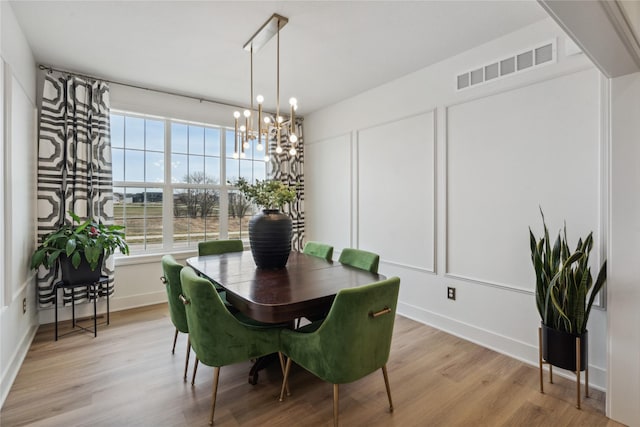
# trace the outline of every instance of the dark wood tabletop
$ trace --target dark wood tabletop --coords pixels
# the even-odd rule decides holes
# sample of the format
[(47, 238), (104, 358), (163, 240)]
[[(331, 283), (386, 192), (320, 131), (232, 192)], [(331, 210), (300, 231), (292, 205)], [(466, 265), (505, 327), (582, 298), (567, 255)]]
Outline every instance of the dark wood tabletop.
[(275, 270), (257, 269), (250, 251), (188, 258), (186, 263), (204, 276), (223, 287), (226, 291), (227, 300), (235, 307), (246, 315), (258, 321), (272, 323), (288, 322), (300, 317), (318, 315), (328, 312), (335, 296), (340, 289), (359, 286), (385, 279), (383, 275), (371, 273), (335, 262), (328, 262), (323, 259), (296, 252), (291, 252), (286, 268)]

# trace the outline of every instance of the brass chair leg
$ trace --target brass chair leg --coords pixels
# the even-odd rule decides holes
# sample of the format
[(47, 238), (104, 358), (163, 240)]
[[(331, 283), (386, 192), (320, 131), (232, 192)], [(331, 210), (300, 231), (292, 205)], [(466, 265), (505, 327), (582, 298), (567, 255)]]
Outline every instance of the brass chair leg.
[(386, 363), (382, 368), (383, 375), (385, 383), (387, 393), (390, 407), (390, 412), (393, 412), (394, 409), (391, 396), (390, 387), (387, 370), (386, 367)]
[(214, 416), (217, 392), (219, 376), (220, 367), (214, 367), (214, 378), (213, 382), (212, 401), (211, 413), (209, 425), (213, 425)]
[(178, 332), (179, 332), (177, 328), (176, 327), (174, 337), (172, 350), (172, 354), (175, 354), (175, 349), (178, 336)]
[[(285, 370), (285, 366), (284, 355), (281, 353), (283, 352), (278, 352), (279, 359), (281, 368), (283, 375), (283, 380), (284, 378)], [(285, 384), (286, 391), (286, 395), (289, 396), (291, 395), (288, 384), (288, 381), (286, 381)]]
[(333, 384), (333, 409), (334, 427), (338, 427), (338, 421), (339, 401), (339, 385), (337, 384)]
[(189, 360), (191, 347), (190, 343), (190, 339), (189, 336), (187, 342), (186, 359), (185, 364), (184, 375), (183, 379), (186, 383), (187, 379), (187, 376)]
[(199, 362), (199, 360), (196, 355), (194, 367), (192, 376), (192, 380), (191, 385), (194, 386), (196, 374)]
[(288, 377), (292, 360), (291, 358), (288, 358), (284, 372), (283, 382), (279, 399), (281, 403), (284, 399), (284, 394), (287, 387), (287, 385)]

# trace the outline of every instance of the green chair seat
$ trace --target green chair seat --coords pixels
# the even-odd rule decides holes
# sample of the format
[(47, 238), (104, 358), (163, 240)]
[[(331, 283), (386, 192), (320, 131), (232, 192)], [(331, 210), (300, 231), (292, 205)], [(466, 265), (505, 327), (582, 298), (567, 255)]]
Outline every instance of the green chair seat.
[[(172, 350), (172, 354), (174, 354), (178, 335), (178, 332), (189, 334), (189, 331), (184, 306), (179, 298), (182, 292), (180, 277), (180, 273), (183, 267), (181, 264), (177, 263), (173, 256), (169, 255), (164, 255), (161, 261), (163, 272), (161, 279), (164, 284), (166, 289), (170, 316), (172, 322), (175, 327), (175, 331)], [(187, 346), (184, 376), (186, 382), (191, 347), (188, 339)]]
[(236, 239), (232, 239), (228, 240), (214, 240), (199, 242), (198, 245), (198, 256), (212, 255), (216, 255), (233, 252), (242, 252), (244, 248), (242, 240)]
[(280, 400), (284, 398), (285, 386), (292, 361), (324, 380), (334, 384), (334, 425), (338, 423), (338, 385), (354, 381), (382, 368), (391, 412), (393, 409), (386, 367), (389, 356), (400, 282), (400, 278), (394, 277), (389, 279), (356, 288), (343, 289), (339, 291), (324, 322), (315, 322), (295, 331), (283, 329), (280, 336), (282, 353), (289, 357), (286, 366)]
[(274, 353), (279, 351), (279, 338), (280, 328), (258, 328), (246, 325), (241, 322), (228, 311), (218, 293), (211, 282), (204, 278), (199, 277), (191, 267), (184, 267), (180, 275), (182, 283), (183, 298), (190, 335), (191, 343), (199, 361), (214, 368), (214, 376), (210, 424), (213, 423), (220, 367)]

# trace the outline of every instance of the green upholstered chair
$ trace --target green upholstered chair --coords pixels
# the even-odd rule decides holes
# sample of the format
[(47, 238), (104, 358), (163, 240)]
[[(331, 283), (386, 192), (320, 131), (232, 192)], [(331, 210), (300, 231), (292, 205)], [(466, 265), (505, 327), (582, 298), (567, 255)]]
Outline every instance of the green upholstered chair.
[(333, 246), (314, 241), (310, 241), (305, 244), (303, 249), (303, 253), (309, 255), (324, 259), (328, 261), (332, 261), (333, 251)]
[(280, 398), (281, 402), (284, 397), (285, 388), (292, 361), (324, 380), (333, 383), (334, 401), (334, 425), (338, 426), (338, 408), (339, 384), (349, 383), (359, 379), (379, 369), (382, 369), (391, 412), (393, 408), (386, 366), (389, 355), (398, 296), (400, 279), (395, 277), (356, 288), (350, 288), (339, 291), (324, 322), (316, 322), (294, 331), (285, 329), (281, 331), (281, 352), (288, 356)]
[[(165, 284), (168, 300), (170, 316), (171, 320), (175, 327), (175, 332), (172, 350), (172, 354), (174, 354), (179, 331), (188, 335), (189, 331), (184, 306), (179, 297), (182, 292), (180, 279), (180, 275), (183, 265), (179, 264), (172, 255), (164, 255), (162, 261), (163, 275), (160, 280)], [(184, 376), (186, 382), (191, 346), (188, 338), (187, 341), (187, 347)]]
[(230, 240), (214, 240), (199, 242), (198, 245), (198, 256), (211, 255), (217, 255), (232, 252), (242, 252), (244, 248), (242, 240), (234, 239)]
[(186, 266), (181, 272), (181, 278), (183, 295), (182, 299), (184, 304), (190, 336), (191, 344), (200, 362), (206, 365), (214, 367), (212, 402), (210, 424), (213, 424), (220, 367), (274, 353), (279, 352), (279, 336), (280, 328), (272, 328), (256, 327), (244, 324), (238, 320), (226, 308), (220, 296), (210, 281), (197, 275), (194, 270)]
[(348, 265), (374, 273), (378, 273), (379, 257), (380, 256), (374, 253), (352, 248), (346, 248), (342, 250), (338, 261), (343, 264)]

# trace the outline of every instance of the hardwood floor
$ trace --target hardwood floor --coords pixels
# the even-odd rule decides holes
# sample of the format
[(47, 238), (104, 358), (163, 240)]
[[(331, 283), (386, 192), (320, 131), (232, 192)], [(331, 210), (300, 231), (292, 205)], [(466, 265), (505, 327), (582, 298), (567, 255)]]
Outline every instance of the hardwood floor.
[[(0, 413), (0, 426), (208, 426), (213, 369), (200, 364), (194, 388), (182, 378), (187, 337), (180, 333), (175, 356), (170, 353), (174, 333), (165, 304), (111, 314), (111, 326), (99, 326), (98, 338), (88, 333), (72, 334), (54, 342), (52, 324), (41, 327)], [(344, 426), (619, 426), (604, 416), (604, 394), (592, 389), (592, 398), (584, 399), (582, 411), (575, 408), (575, 382), (556, 376), (554, 384), (545, 384), (545, 394), (539, 393), (537, 368), (402, 317), (398, 317), (388, 369), (395, 412), (389, 413), (382, 373), (375, 373), (359, 381), (340, 386), (340, 423)], [(276, 363), (261, 373), (257, 386), (248, 385), (247, 378), (250, 362), (221, 368), (215, 422), (216, 426), (332, 426), (332, 387), (299, 368), (293, 369), (290, 378), (291, 396), (281, 403), (277, 401), (282, 375)]]

